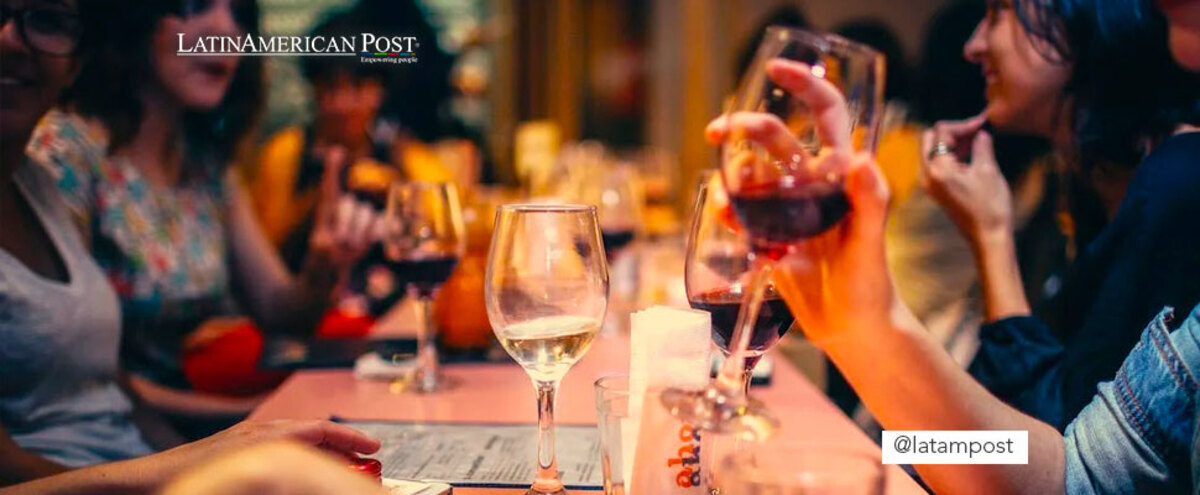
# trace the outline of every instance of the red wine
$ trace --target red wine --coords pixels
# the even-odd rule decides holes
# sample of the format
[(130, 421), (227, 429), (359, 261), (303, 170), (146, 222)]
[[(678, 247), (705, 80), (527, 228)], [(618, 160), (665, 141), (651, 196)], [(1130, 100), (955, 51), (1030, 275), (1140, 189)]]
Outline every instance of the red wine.
[(849, 201), (841, 185), (821, 183), (797, 189), (760, 191), (744, 191), (731, 196), (731, 202), (740, 224), (746, 228), (752, 239), (756, 250), (770, 252), (779, 251), (788, 244), (806, 239), (826, 231), (842, 219), (849, 210)]
[[(733, 291), (727, 288), (700, 294), (689, 298), (689, 303), (692, 308), (709, 312), (711, 316), (713, 341), (723, 350), (729, 352), (729, 342), (733, 334), (742, 300), (741, 290)], [(748, 349), (755, 351), (767, 351), (790, 329), (794, 319), (785, 303), (773, 288), (768, 288), (758, 315)]]
[(387, 264), (398, 280), (402, 280), (423, 295), (429, 295), (449, 278), (457, 264), (458, 258), (454, 256), (443, 256), (418, 259), (389, 260)]
[(601, 235), (606, 255), (610, 259), (623, 248), (632, 242), (634, 238), (634, 231), (630, 230), (602, 230)]

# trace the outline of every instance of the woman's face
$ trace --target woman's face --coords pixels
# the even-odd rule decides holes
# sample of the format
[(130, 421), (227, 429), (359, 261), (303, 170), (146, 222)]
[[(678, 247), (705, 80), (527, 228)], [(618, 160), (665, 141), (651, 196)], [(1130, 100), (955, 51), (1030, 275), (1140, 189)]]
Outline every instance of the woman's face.
[(202, 37), (238, 37), (246, 32), (238, 23), (234, 14), (232, 4), (239, 0), (191, 0), (184, 3), (198, 6), (189, 10), (186, 17), (168, 16), (160, 20), (153, 38), (153, 63), (159, 83), (171, 97), (180, 102), (184, 108), (195, 110), (208, 110), (217, 107), (223, 99), (235, 74), (238, 64), (238, 57), (226, 56), (180, 56), (176, 53), (180, 46), (180, 33), (184, 49), (195, 47), (198, 39)]
[(988, 121), (999, 130), (1015, 133), (1054, 137), (1056, 120), (1062, 111), (1063, 92), (1071, 74), (1071, 64), (1048, 60), (1037, 47), (1013, 11), (1011, 0), (989, 0), (988, 14), (979, 24), (964, 48), (964, 55), (970, 61), (981, 65), (986, 84), (987, 107), (985, 111)]
[(342, 143), (351, 143), (365, 135), (365, 131), (373, 124), (383, 99), (383, 83), (376, 77), (358, 77), (342, 72), (336, 72), (314, 83), (318, 127), (324, 132), (329, 133), (329, 138)]
[(1159, 0), (1158, 5), (1167, 19), (1169, 26), (1169, 40), (1171, 53), (1180, 66), (1192, 72), (1200, 72), (1200, 0)]
[[(0, 65), (0, 134), (3, 138), (26, 139), (42, 115), (53, 106), (78, 73), (77, 57), (69, 55), (52, 55), (43, 50), (59, 51), (65, 38), (73, 37), (78, 40), (78, 13), (75, 0), (38, 0), (30, 1), (0, 0), (3, 11), (3, 23), (0, 27), (0, 56), (4, 60)], [(24, 23), (24, 37), (18, 27), (18, 23)]]

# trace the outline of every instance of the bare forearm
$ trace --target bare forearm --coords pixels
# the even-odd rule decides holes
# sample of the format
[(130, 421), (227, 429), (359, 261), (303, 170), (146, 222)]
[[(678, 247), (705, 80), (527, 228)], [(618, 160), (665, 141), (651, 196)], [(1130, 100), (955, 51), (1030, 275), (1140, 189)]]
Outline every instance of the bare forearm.
[(230, 214), (229, 233), (233, 249), (234, 272), (246, 298), (251, 315), (268, 331), (301, 334), (311, 331), (328, 305), (328, 296), (339, 279), (339, 274), (332, 267), (333, 263), (315, 254), (310, 256), (300, 274), (293, 275), (289, 272), (272, 244), (268, 241), (253, 214), (249, 197), (238, 178), (231, 175), (227, 180), (230, 200), (229, 207)]
[(1064, 456), (1061, 436), (1052, 428), (1012, 409), (991, 395), (958, 366), (928, 335), (906, 310), (898, 309), (889, 328), (849, 329), (821, 345), (884, 427), (895, 430), (1023, 430), (1029, 432), (1029, 463), (1025, 465), (925, 465), (916, 467), (923, 477), (938, 493), (961, 493), (975, 491), (981, 486), (998, 493), (1060, 493), (1064, 487)]
[(157, 479), (149, 465), (141, 459), (109, 463), (71, 471), (0, 490), (1, 495), (85, 495), (99, 493), (122, 495), (137, 495), (153, 493), (164, 481)]
[(68, 471), (69, 468), (18, 447), (9, 440), (10, 445), (0, 446), (0, 468), (0, 487), (29, 481), (59, 474)]
[(239, 419), (248, 415), (261, 400), (261, 397), (242, 398), (221, 396), (196, 392), (178, 390), (163, 386), (137, 376), (131, 376), (129, 382), (132, 389), (140, 400), (153, 409), (166, 414), (205, 419)]
[(1015, 244), (1011, 230), (1005, 229), (971, 235), (971, 242), (982, 283), (986, 315), (985, 319), (989, 322), (1008, 317), (1029, 315), (1031, 311), (1025, 294), (1015, 250)]

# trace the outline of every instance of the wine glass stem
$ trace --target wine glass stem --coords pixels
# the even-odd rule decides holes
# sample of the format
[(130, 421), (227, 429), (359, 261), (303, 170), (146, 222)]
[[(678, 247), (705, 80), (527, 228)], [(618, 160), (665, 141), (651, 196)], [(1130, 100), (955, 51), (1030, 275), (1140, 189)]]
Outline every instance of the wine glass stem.
[(436, 344), (436, 334), (437, 330), (433, 315), (433, 296), (429, 294), (419, 294), (418, 299), (420, 306), (421, 322), (418, 328), (418, 380), (419, 378), (418, 388), (423, 391), (431, 391), (437, 388), (438, 368), (439, 362)]
[(537, 493), (557, 493), (563, 491), (563, 486), (559, 477), (555, 449), (554, 408), (557, 388), (559, 380), (543, 381), (534, 380), (538, 403), (538, 468), (532, 490)]
[(715, 385), (729, 392), (744, 391), (746, 384), (746, 359), (748, 355), (748, 349), (763, 297), (773, 269), (773, 263), (765, 257), (756, 257), (748, 289), (745, 293), (731, 340), (730, 354), (723, 363), (717, 378)]
[(747, 356), (744, 361), (744, 368), (742, 389), (744, 394), (748, 394), (752, 383), (753, 375), (753, 371), (757, 364), (761, 360), (761, 355)]

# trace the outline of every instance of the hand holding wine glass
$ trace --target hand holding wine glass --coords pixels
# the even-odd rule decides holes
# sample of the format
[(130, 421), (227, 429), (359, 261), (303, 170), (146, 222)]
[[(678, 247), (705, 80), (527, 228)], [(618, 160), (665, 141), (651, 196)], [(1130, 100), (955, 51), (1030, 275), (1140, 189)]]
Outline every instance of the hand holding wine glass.
[[(840, 148), (851, 155), (841, 156), (830, 153), (814, 156), (805, 156), (805, 160), (846, 160), (845, 187), (847, 213), (844, 222), (824, 233), (787, 247), (790, 255), (782, 257), (773, 274), (774, 284), (809, 338), (817, 344), (842, 328), (878, 328), (878, 318), (887, 317), (899, 301), (893, 288), (884, 253), (884, 222), (887, 218), (888, 198), (887, 182), (869, 153), (851, 153), (852, 137), (844, 125), (850, 118), (840, 92), (825, 80), (814, 76), (808, 66), (785, 61), (768, 66), (770, 76), (795, 93), (802, 95), (814, 107), (817, 129), (834, 148)], [(745, 136), (776, 153), (791, 153), (799, 147), (796, 137), (779, 120), (761, 119)], [(730, 121), (722, 117), (708, 126), (705, 137), (714, 144), (724, 142), (731, 129)], [(728, 201), (720, 195), (709, 195), (713, 202)], [(815, 163), (817, 168), (824, 167), (827, 163)]]
[(662, 396), (663, 403), (678, 417), (709, 430), (761, 438), (772, 432), (778, 423), (762, 406), (750, 400), (743, 389), (745, 366), (758, 317), (777, 262), (809, 242), (816, 242), (843, 219), (851, 207), (843, 187), (855, 150), (873, 152), (878, 137), (882, 110), (883, 58), (871, 48), (838, 37), (785, 28), (769, 27), (749, 71), (745, 74), (729, 112), (706, 129), (707, 138), (722, 145), (721, 180), (737, 224), (743, 229), (754, 255), (741, 306), (729, 346), (729, 354), (716, 378), (701, 392), (668, 389)]

